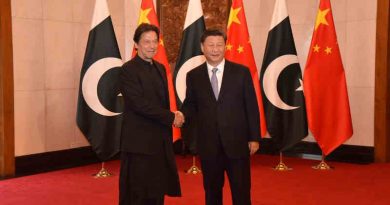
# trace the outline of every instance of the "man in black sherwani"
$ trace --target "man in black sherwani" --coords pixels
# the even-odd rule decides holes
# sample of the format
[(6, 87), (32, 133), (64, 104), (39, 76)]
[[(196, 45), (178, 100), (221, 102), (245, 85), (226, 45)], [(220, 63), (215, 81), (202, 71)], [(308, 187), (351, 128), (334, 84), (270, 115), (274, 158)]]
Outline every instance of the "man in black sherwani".
[(169, 101), (166, 75), (164, 66), (152, 59), (156, 54), (159, 41), (159, 30), (156, 26), (148, 24), (140, 24), (136, 30), (133, 38), (137, 51), (137, 55), (122, 66), (121, 81), (121, 92), (124, 98), (124, 108), (121, 138), (121, 163), (119, 185), (119, 205), (160, 205), (164, 204), (164, 195), (175, 196), (181, 196), (179, 180), (172, 145), (172, 125), (180, 127), (184, 120), (183, 115), (179, 112), (174, 113), (169, 110)]

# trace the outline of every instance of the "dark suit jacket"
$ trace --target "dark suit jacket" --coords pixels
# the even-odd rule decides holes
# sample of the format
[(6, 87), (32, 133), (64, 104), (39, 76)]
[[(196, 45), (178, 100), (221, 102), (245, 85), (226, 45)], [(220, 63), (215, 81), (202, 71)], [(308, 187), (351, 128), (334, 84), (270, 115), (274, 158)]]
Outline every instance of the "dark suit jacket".
[(187, 83), (186, 98), (183, 104), (182, 110), (187, 120), (191, 121), (191, 117), (195, 115), (198, 119), (197, 150), (199, 155), (204, 158), (215, 157), (218, 151), (218, 147), (221, 146), (228, 157), (233, 158), (249, 157), (248, 141), (260, 141), (260, 122), (257, 101), (252, 79), (248, 68), (238, 64), (225, 60), (225, 64), (222, 82), (218, 100), (215, 99), (212, 89), (206, 63), (203, 64), (189, 72), (186, 79)]
[[(121, 92), (124, 98), (125, 103), (123, 117), (121, 140), (121, 151), (131, 152), (131, 153), (154, 154), (156, 150), (160, 150), (164, 139), (170, 144), (172, 141), (172, 124), (174, 119), (174, 115), (169, 109), (169, 104), (166, 74), (163, 65), (155, 61), (153, 62), (157, 68), (161, 79), (156, 79), (151, 76), (149, 70), (148, 63), (137, 56), (122, 66), (121, 81)], [(156, 80), (161, 80), (160, 83)]]

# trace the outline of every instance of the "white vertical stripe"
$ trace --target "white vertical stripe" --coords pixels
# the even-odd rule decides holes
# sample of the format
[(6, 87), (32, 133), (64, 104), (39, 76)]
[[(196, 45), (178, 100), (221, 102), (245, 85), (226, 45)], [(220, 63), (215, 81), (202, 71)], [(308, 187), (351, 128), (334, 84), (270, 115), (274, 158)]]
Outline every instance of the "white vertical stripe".
[(270, 29), (268, 30), (271, 30), (282, 21), (289, 16), (288, 15), (288, 14), (285, 0), (276, 0), (274, 8), (274, 10), (271, 22)]
[(109, 12), (106, 0), (96, 0), (95, 3), (95, 5), (93, 17), (91, 25), (91, 30), (99, 24), (104, 20), (110, 15)]
[(185, 22), (183, 30), (187, 28), (187, 27), (193, 23), (201, 17), (203, 16), (203, 12), (201, 2), (200, 0), (190, 0), (188, 6), (187, 12), (185, 20)]

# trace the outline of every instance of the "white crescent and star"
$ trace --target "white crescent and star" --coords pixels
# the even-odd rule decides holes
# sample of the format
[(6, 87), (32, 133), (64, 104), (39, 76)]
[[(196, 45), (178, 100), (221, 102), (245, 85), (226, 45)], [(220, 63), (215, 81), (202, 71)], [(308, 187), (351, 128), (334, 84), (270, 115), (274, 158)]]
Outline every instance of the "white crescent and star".
[(176, 90), (178, 97), (182, 103), (184, 101), (186, 93), (186, 74), (193, 69), (198, 66), (204, 63), (206, 59), (205, 59), (204, 55), (199, 55), (193, 57), (188, 60), (182, 65), (178, 71), (175, 82)]
[(90, 66), (87, 70), (83, 78), (82, 83), (82, 93), (86, 102), (91, 109), (97, 113), (104, 116), (115, 116), (121, 114), (121, 113), (112, 112), (104, 107), (101, 103), (98, 97), (97, 88), (100, 80), (104, 73), (113, 68), (122, 66), (123, 63), (121, 59), (113, 57), (106, 57), (108, 58), (103, 58), (97, 61)]
[[(286, 110), (291, 110), (299, 108), (299, 106), (293, 106), (289, 105), (286, 103), (281, 99), (277, 90), (277, 82), (280, 74), (284, 69), (290, 65), (298, 63), (298, 59), (296, 55), (288, 54), (290, 55), (284, 55), (277, 58), (270, 63), (265, 71), (263, 78), (263, 85), (264, 93), (270, 102), (275, 106), (281, 109)], [(302, 91), (302, 80), (300, 79), (299, 78), (301, 86), (300, 87), (295, 90), (297, 91)]]

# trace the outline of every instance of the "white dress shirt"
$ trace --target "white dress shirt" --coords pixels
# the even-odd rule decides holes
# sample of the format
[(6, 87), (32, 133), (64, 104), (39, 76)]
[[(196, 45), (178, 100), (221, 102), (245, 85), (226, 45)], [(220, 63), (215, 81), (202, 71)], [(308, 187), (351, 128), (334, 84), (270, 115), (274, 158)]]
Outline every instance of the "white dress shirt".
[(223, 74), (225, 62), (225, 59), (223, 59), (220, 64), (216, 65), (218, 66), (213, 66), (207, 63), (207, 65), (208, 73), (210, 81), (211, 81), (212, 73), (212, 69), (214, 68), (218, 68), (217, 73), (216, 71), (216, 75), (218, 82), (218, 93), (220, 92), (222, 83)]

